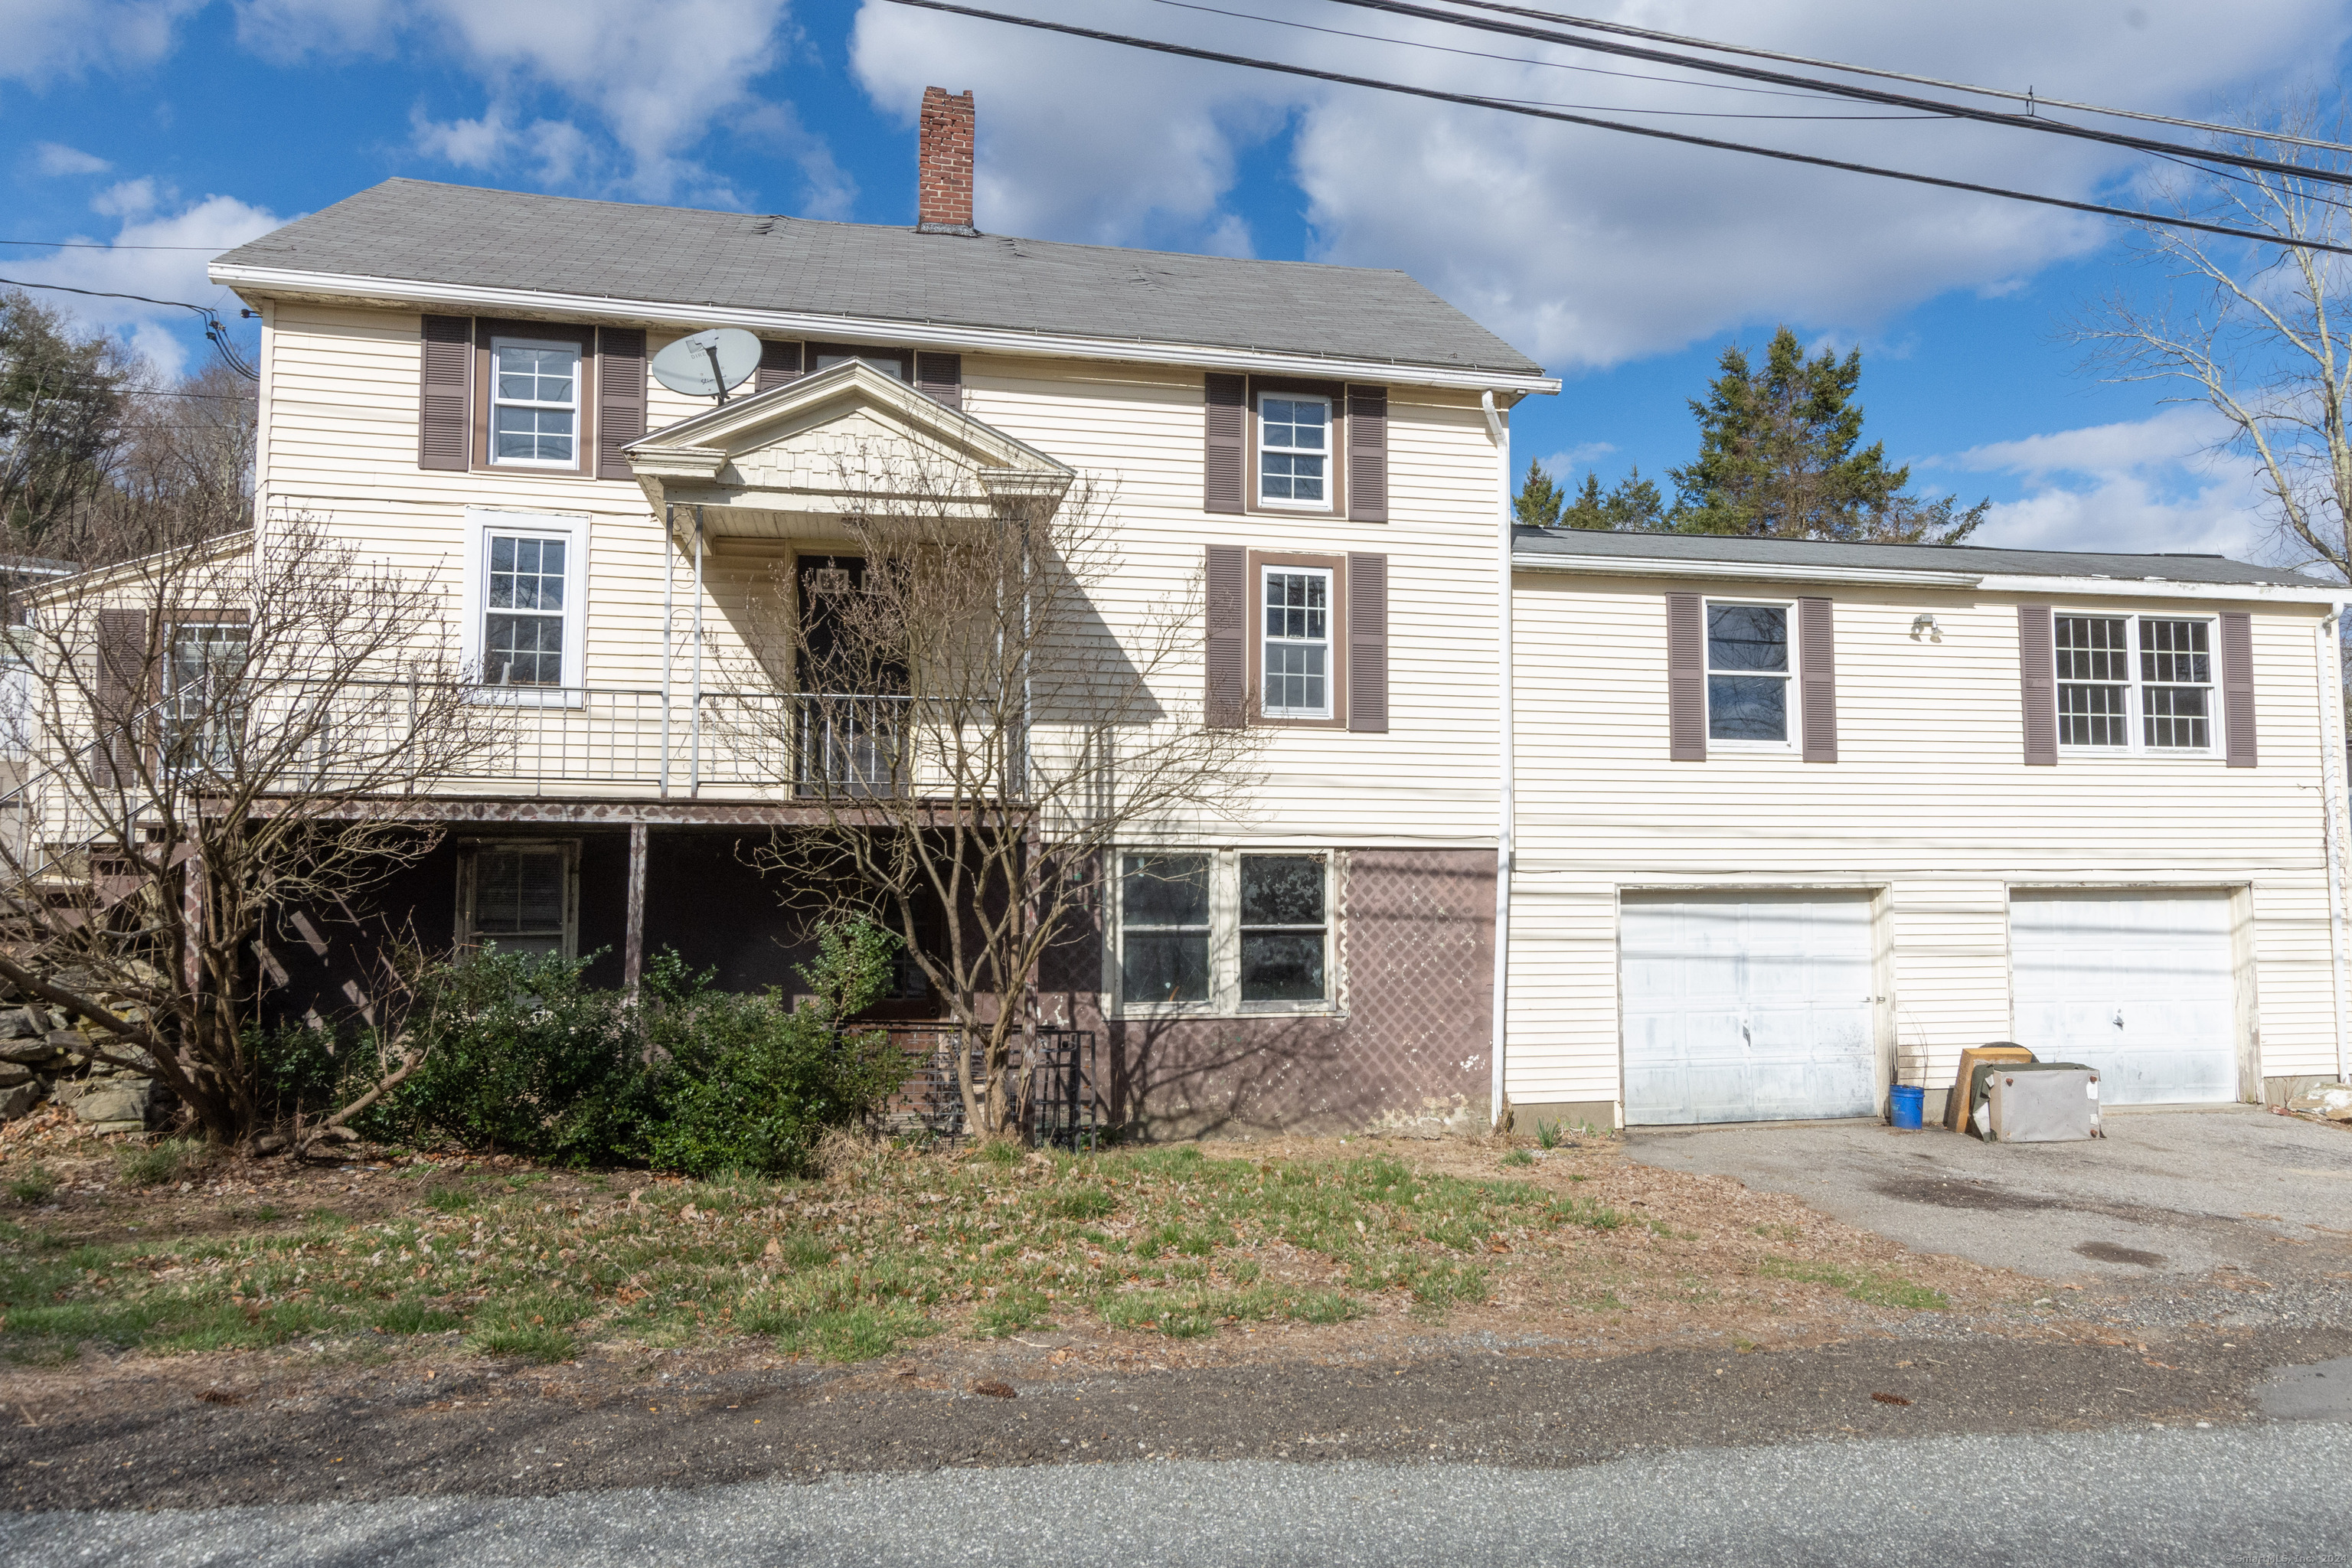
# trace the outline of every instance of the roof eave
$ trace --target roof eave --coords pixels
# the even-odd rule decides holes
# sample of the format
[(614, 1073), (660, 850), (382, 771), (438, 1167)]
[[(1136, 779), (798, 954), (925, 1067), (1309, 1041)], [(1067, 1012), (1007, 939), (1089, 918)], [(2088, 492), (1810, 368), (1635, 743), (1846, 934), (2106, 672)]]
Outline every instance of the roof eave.
[(1044, 357), (1151, 363), (1477, 391), (1557, 395), (1562, 383), (1541, 374), (1492, 368), (1444, 366), (1134, 338), (1106, 338), (960, 324), (572, 294), (215, 262), (207, 268), (210, 279), (247, 298), (303, 298), (555, 320), (672, 325), (692, 329), (724, 325), (772, 333), (854, 341), (878, 338), (918, 347)]
[(2352, 588), (2322, 584), (2204, 583), (2178, 579), (1969, 573), (1916, 569), (1854, 567), (1790, 563), (1761, 563), (1648, 556), (1608, 556), (1518, 551), (1513, 556), (1514, 570), (1590, 576), (1691, 579), (1732, 583), (1817, 583), (1971, 590), (1984, 594), (2084, 598), (2229, 599), (2328, 605), (2352, 601)]

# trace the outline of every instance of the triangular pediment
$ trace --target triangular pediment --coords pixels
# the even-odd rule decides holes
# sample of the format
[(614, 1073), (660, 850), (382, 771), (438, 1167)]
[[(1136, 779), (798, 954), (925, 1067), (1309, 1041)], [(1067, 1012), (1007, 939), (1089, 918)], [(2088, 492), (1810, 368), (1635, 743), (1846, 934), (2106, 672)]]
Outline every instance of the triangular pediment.
[(1059, 492), (1076, 476), (1057, 459), (963, 412), (948, 407), (863, 361), (851, 361), (747, 397), (738, 397), (629, 444), (624, 450), (654, 504), (693, 504), (777, 515), (833, 514), (867, 504), (918, 478), (934, 495), (944, 489), (984, 509), (989, 495), (1008, 486)]

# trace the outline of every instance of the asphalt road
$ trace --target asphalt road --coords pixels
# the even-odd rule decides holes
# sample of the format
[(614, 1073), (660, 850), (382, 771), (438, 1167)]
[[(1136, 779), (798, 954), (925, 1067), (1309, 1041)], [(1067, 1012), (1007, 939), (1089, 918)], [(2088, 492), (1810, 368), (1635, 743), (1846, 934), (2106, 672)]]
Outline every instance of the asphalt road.
[(2321, 1419), (2200, 1431), (2153, 1427), (2035, 1436), (1939, 1438), (1694, 1450), (1549, 1472), (1449, 1464), (1176, 1462), (1053, 1467), (499, 1500), (452, 1498), (190, 1512), (51, 1514), (0, 1519), (0, 1557), (13, 1564), (378, 1568), (709, 1564), (929, 1565), (1088, 1562), (1171, 1568), (1192, 1564), (2342, 1564), (2352, 1532), (2352, 1426)]

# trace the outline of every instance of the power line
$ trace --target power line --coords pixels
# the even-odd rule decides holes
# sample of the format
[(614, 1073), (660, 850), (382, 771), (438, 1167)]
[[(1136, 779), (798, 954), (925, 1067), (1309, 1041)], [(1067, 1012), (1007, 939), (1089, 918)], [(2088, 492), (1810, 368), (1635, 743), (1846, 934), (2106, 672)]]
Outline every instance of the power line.
[[(1624, 79), (1822, 102), (1829, 95), (1730, 86), (1720, 82), (1654, 76), (1464, 48), (1419, 40), (1364, 33), (1195, 4), (1191, 0), (1152, 0), (1166, 6), (1341, 37), (1377, 42), (1473, 58)], [(1610, 111), (1732, 119), (1828, 120), (1879, 121), (1946, 118), (1941, 116), (1795, 115), (1743, 114), (1710, 111), (1616, 108), (1612, 106), (1547, 105), (1552, 107), (1595, 109), (1609, 108)]]
[(122, 292), (94, 290), (69, 286), (22, 281), (0, 277), (0, 284), (17, 288), (65, 292), (85, 297), (127, 300), (164, 307), (186, 310), (197, 314), (205, 322), (205, 334), (226, 364), (241, 377), (257, 382), (259, 377), (257, 370), (247, 364), (230, 339), (226, 329), (214, 308)]
[(2029, 89), (2023, 93), (1746, 46), (1732, 45), (1618, 23), (1501, 4), (1494, 0), (1448, 0), (1452, 5), (1549, 21), (1592, 30), (1701, 48), (1991, 97), (2026, 104), (2176, 126), (2204, 132), (2341, 153), (2352, 153), (2344, 143), (2241, 126), (2050, 98)]
[(1543, 119), (1654, 139), (2053, 207), (2143, 224), (2190, 229), (2224, 237), (2318, 252), (2352, 255), (2352, 247), (2306, 239), (2285, 240), (2271, 234), (2226, 226), (1861, 163), (1536, 107), (1495, 98), (1458, 93), (1226, 53), (946, 3), (942, 0), (888, 0), (898, 5), (1090, 39), (1154, 52)]
[(197, 251), (217, 253), (225, 247), (214, 245), (194, 246), (139, 245), (100, 242), (79, 242), (18, 239), (0, 239), (0, 244), (33, 247), (156, 251)]
[(1923, 110), (2007, 127), (2092, 141), (2160, 155), (2227, 164), (2291, 177), (2352, 186), (2352, 174), (2317, 169), (2251, 155), (2222, 153), (2026, 114), (2018, 114), (1696, 58), (1433, 8), (1401, 0), (1330, 0), (1333, 4), (1440, 22), (1457, 26), (1785, 86), (1808, 87), (1853, 100)]

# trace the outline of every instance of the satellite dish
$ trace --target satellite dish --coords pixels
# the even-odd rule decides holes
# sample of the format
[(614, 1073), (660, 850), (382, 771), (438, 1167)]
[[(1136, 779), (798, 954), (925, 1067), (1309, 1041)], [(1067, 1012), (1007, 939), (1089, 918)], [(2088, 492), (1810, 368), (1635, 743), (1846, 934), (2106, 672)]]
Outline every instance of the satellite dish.
[(746, 330), (723, 328), (708, 330), (679, 339), (660, 351), (650, 363), (653, 374), (665, 387), (685, 395), (715, 396), (723, 404), (729, 391), (751, 378), (759, 367), (762, 353), (761, 341)]

